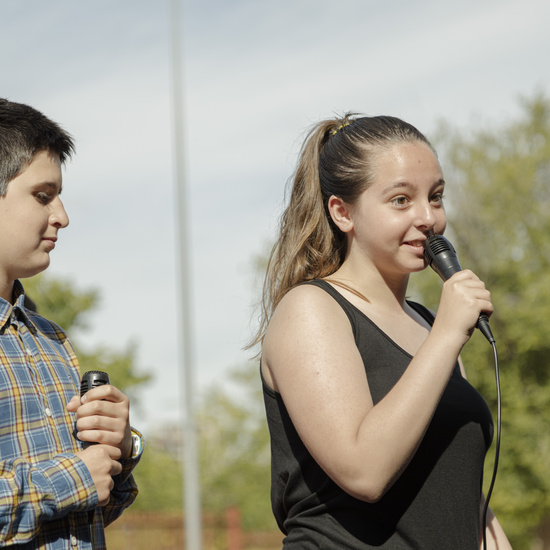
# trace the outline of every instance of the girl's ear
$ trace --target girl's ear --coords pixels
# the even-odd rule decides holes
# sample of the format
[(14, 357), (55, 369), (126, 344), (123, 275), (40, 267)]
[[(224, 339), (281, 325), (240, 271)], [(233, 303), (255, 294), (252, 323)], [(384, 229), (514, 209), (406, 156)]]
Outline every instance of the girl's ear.
[(328, 210), (335, 224), (342, 232), (347, 233), (353, 229), (353, 223), (349, 206), (339, 197), (332, 195), (328, 201)]

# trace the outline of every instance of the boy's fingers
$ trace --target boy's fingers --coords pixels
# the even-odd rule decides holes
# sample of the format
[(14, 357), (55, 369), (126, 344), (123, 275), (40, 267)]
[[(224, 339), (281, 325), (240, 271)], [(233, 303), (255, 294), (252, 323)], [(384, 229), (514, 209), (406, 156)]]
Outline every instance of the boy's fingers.
[(67, 410), (72, 411), (70, 412), (75, 412), (81, 404), (80, 397), (75, 395), (69, 402), (67, 405)]

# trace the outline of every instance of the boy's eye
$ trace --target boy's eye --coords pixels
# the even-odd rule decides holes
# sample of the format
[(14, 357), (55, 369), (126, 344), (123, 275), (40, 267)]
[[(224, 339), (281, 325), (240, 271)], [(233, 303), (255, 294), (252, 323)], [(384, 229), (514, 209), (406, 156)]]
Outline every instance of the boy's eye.
[(51, 195), (48, 194), (44, 192), (39, 192), (35, 194), (35, 198), (42, 204), (46, 204), (50, 202), (52, 198)]

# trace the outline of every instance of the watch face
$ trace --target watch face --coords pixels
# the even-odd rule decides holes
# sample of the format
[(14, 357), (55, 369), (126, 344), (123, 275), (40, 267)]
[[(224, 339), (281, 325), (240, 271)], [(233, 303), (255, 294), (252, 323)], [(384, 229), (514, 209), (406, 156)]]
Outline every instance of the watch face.
[(132, 434), (132, 444), (133, 442), (132, 451), (132, 455), (133, 457), (138, 455), (140, 451), (141, 445), (141, 440), (139, 436), (135, 434)]

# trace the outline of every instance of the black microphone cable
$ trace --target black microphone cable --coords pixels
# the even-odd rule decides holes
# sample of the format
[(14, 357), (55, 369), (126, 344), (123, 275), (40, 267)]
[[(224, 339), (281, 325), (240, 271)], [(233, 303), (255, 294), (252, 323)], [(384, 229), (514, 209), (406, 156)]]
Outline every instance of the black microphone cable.
[(482, 522), (483, 546), (484, 550), (487, 549), (486, 535), (487, 519), (487, 515), (489, 507), (489, 503), (493, 490), (497, 474), (500, 450), (501, 430), (501, 394), (499, 370), (499, 364), (497, 350), (495, 342), (493, 340), (492, 345), (494, 356), (497, 403), (497, 424), (496, 431), (495, 452), (493, 472), (482, 515)]
[[(499, 363), (495, 339), (492, 334), (489, 324), (487, 315), (481, 314), (478, 321), (477, 326), (490, 343), (493, 349), (497, 399), (497, 420), (495, 450), (495, 456), (492, 476), (482, 515), (482, 525), (483, 549), (486, 550), (487, 546), (486, 536), (487, 516), (489, 507), (489, 503), (493, 490), (497, 474), (500, 451), (501, 431), (501, 394), (499, 368)], [(441, 235), (436, 235), (432, 233), (423, 244), (424, 248), (424, 256), (431, 268), (445, 281), (455, 273), (462, 270), (455, 251), (452, 245), (446, 238)]]

